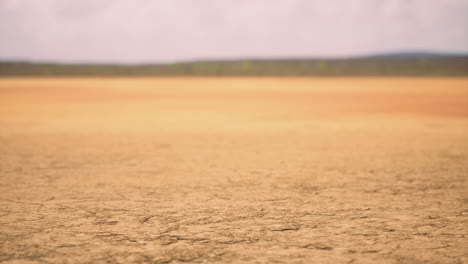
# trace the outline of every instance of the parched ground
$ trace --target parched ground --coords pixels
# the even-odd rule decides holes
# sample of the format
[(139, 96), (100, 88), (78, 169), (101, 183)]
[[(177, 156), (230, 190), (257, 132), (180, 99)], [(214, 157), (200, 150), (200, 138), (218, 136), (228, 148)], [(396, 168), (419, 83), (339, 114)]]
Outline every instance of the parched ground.
[(71, 79), (0, 79), (0, 262), (5, 263), (370, 263), (468, 263), (468, 79), (343, 78), (319, 79), (231, 78)]

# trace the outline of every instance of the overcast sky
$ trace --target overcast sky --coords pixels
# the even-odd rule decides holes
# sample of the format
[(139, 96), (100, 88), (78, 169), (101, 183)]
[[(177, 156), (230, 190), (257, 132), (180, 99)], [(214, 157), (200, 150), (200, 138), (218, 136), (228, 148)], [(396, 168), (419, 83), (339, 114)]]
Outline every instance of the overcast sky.
[(70, 62), (122, 62), (126, 63), (175, 61), (199, 59), (258, 57), (310, 57), (345, 56), (403, 50), (428, 50), (450, 52), (468, 52), (468, 0), (0, 0), (0, 58)]

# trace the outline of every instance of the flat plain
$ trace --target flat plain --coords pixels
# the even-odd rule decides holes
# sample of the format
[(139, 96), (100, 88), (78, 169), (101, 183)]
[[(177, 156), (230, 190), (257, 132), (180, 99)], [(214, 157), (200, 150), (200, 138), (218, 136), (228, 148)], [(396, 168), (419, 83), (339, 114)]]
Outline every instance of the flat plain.
[(468, 263), (468, 78), (30, 78), (0, 78), (0, 262), (5, 263), (370, 263)]

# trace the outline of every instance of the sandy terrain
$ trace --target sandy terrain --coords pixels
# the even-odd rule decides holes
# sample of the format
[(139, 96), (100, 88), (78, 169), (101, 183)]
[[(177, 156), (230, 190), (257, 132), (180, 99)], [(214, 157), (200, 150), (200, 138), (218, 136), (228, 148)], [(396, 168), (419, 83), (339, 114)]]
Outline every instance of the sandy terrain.
[(194, 78), (193, 79), (0, 79), (0, 262), (5, 263), (370, 263), (468, 263), (468, 79), (341, 78), (331, 79), (234, 79)]

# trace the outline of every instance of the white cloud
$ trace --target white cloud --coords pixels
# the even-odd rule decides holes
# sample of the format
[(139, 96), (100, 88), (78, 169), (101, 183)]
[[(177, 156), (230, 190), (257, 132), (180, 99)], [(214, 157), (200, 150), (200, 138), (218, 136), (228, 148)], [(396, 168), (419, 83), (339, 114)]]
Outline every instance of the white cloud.
[(208, 58), (314, 56), (350, 55), (402, 49), (420, 49), (468, 52), (468, 0), (439, 0), (435, 1), (419, 0), (274, 0), (173, 0), (169, 1), (157, 0), (114, 0), (0, 0), (0, 57), (32, 59), (36, 60), (148, 62)]

